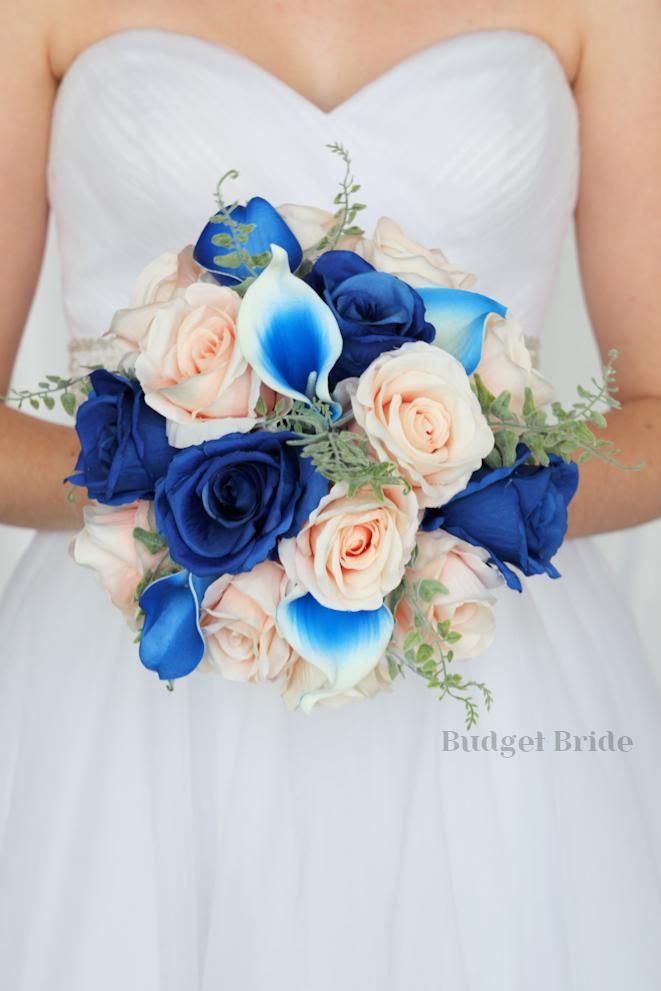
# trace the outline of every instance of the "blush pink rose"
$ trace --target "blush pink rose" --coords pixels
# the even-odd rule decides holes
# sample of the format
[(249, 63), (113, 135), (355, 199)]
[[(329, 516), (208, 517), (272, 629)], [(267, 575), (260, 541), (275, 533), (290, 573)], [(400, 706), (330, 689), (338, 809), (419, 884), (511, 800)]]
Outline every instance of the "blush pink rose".
[(429, 249), (407, 237), (399, 226), (391, 218), (383, 217), (378, 220), (372, 239), (361, 239), (353, 249), (377, 270), (396, 276), (414, 288), (429, 287), (458, 288), (466, 289), (473, 285), (475, 278), (458, 267), (450, 263), (439, 249)]
[(293, 648), (278, 635), (275, 620), (276, 610), (284, 594), (287, 579), (283, 568), (275, 562), (265, 561), (254, 567), (249, 573), (223, 576), (209, 586), (202, 603), (201, 625), (205, 635), (206, 651), (203, 666), (216, 670), (230, 680), (255, 682), (276, 679), (293, 659)]
[(493, 447), (494, 439), (463, 367), (453, 356), (431, 344), (417, 342), (404, 345), (398, 351), (381, 354), (361, 375), (352, 397), (352, 408), (358, 426), (364, 430), (379, 460), (393, 462), (417, 494), (421, 506), (441, 506), (466, 486), (470, 477)]
[(554, 400), (554, 392), (551, 385), (534, 366), (532, 356), (527, 346), (522, 329), (516, 321), (509, 316), (503, 318), (494, 313), (487, 318), (482, 353), (476, 372), (490, 391), (496, 396), (507, 390), (511, 395), (510, 409), (520, 415), (523, 410), (526, 387), (531, 389), (537, 406), (546, 406)]
[(155, 529), (152, 504), (142, 500), (132, 504), (115, 507), (92, 503), (84, 507), (84, 527), (72, 541), (71, 552), (74, 559), (78, 564), (91, 568), (95, 571), (100, 584), (105, 589), (114, 605), (122, 611), (130, 625), (135, 628), (138, 608), (135, 596), (137, 588), (147, 571), (154, 569), (163, 559), (163, 551), (156, 555), (150, 554), (142, 543), (135, 540), (133, 532), (136, 527), (151, 531)]
[[(322, 672), (316, 667), (297, 655), (287, 669), (281, 691), (282, 698), (287, 706), (293, 710), (297, 708), (303, 695), (329, 687), (328, 681)], [(392, 683), (385, 660), (381, 661), (359, 682), (348, 692), (319, 699), (316, 705), (335, 707), (356, 701), (361, 701), (373, 697), (380, 692), (391, 690)]]
[(384, 501), (379, 501), (370, 488), (364, 488), (349, 497), (346, 484), (336, 484), (311, 515), (297, 536), (280, 542), (279, 547), (280, 558), (291, 581), (301, 585), (322, 604), (330, 608), (352, 611), (378, 609), (382, 604), (384, 596), (398, 585), (413, 548), (418, 525), (418, 506), (414, 494), (397, 485), (384, 487)]
[(191, 244), (179, 252), (166, 252), (148, 264), (139, 276), (135, 284), (129, 307), (115, 312), (108, 335), (116, 338), (118, 344), (122, 346), (128, 351), (137, 351), (160, 305), (183, 293), (188, 286), (204, 277), (204, 271), (193, 259), (193, 248)]
[[(441, 621), (449, 620), (451, 629), (461, 635), (461, 639), (451, 646), (457, 659), (468, 659), (478, 656), (492, 643), (495, 632), (494, 597), (492, 591), (504, 582), (498, 570), (487, 564), (488, 553), (441, 530), (429, 533), (419, 533), (417, 543), (418, 551), (414, 567), (407, 569), (406, 576), (411, 585), (425, 579), (437, 580), (447, 588), (447, 594), (438, 594), (431, 603), (420, 602), (421, 609), (429, 622), (434, 626)], [(406, 636), (414, 627), (414, 615), (409, 599), (405, 596), (400, 600), (395, 611), (394, 643), (401, 645)]]
[[(334, 214), (328, 211), (314, 207), (294, 204), (283, 204), (277, 208), (279, 213), (293, 232), (299, 243), (305, 256), (316, 254), (315, 250), (323, 238), (329, 233), (336, 221)], [(354, 250), (362, 239), (360, 235), (343, 235), (338, 241), (336, 248), (344, 250)]]
[(151, 322), (147, 335), (140, 343), (140, 352), (135, 365), (135, 372), (144, 390), (146, 403), (166, 418), (169, 442), (176, 447), (184, 447), (220, 437), (229, 432), (250, 430), (256, 420), (255, 408), (261, 383), (243, 357), (237, 342), (236, 322), (241, 298), (234, 290), (219, 285), (197, 282), (188, 287), (182, 294), (161, 305)]

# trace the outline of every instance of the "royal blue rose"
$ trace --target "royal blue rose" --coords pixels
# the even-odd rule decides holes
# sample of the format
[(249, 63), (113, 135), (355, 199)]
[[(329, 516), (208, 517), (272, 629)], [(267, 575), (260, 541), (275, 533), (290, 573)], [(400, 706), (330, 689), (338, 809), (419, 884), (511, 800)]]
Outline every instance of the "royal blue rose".
[(107, 505), (118, 505), (132, 502), (137, 499), (153, 499), (157, 481), (166, 473), (169, 464), (176, 451), (167, 442), (165, 418), (145, 404), (143, 392), (138, 382), (104, 370), (97, 370), (90, 374), (92, 391), (77, 411), (76, 424), (81, 450), (74, 473), (66, 480), (75, 485), (85, 487), (90, 498)]
[(167, 541), (173, 559), (198, 577), (247, 571), (274, 554), (278, 539), (295, 535), (328, 490), (328, 481), (317, 472), (309, 459), (301, 456), (299, 447), (287, 443), (296, 436), (292, 433), (263, 431), (250, 434), (235, 433), (180, 451), (172, 461), (167, 474), (156, 488), (156, 517), (159, 530)]
[(343, 379), (360, 375), (382, 352), (396, 349), (409, 342), (420, 341), (431, 343), (435, 336), (435, 329), (425, 318), (425, 307), (421, 297), (412, 287), (393, 275), (376, 271), (369, 263), (353, 252), (339, 250), (323, 253), (305, 279), (325, 301), (336, 317), (343, 339), (343, 353), (329, 375), (331, 388)]
[(567, 507), (576, 491), (578, 483), (578, 468), (573, 462), (567, 463), (552, 454), (549, 467), (524, 464), (530, 456), (529, 450), (520, 444), (514, 465), (493, 469), (483, 467), (473, 475), (466, 488), (444, 506), (426, 510), (421, 529), (429, 531), (441, 528), (470, 543), (485, 548), (511, 588), (521, 591), (520, 580), (507, 564), (515, 565), (526, 575), (545, 573), (555, 579), (560, 574), (550, 561), (563, 542), (567, 527)]
[[(232, 220), (237, 224), (254, 225), (253, 230), (248, 233), (246, 241), (239, 246), (252, 256), (268, 253), (272, 243), (279, 245), (287, 252), (290, 268), (293, 273), (302, 261), (302, 250), (298, 241), (289, 227), (274, 207), (262, 197), (252, 197), (245, 206), (236, 204), (229, 212)], [(230, 286), (242, 281), (262, 270), (266, 265), (249, 267), (236, 256), (236, 247), (231, 244), (224, 245), (216, 243), (218, 236), (231, 239), (236, 230), (221, 220), (212, 218), (207, 224), (200, 235), (194, 249), (194, 258), (201, 266), (209, 271), (220, 284)], [(225, 257), (231, 264), (224, 262)]]

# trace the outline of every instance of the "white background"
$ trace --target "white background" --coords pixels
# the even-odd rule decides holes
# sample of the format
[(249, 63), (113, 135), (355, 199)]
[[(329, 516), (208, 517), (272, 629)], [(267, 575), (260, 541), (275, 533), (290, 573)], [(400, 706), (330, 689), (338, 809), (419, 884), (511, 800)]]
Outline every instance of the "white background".
[[(556, 289), (548, 317), (542, 354), (542, 365), (563, 400), (571, 400), (575, 384), (599, 373), (599, 362), (580, 288), (573, 239), (569, 239), (563, 253)], [(632, 605), (645, 644), (661, 677), (661, 603), (657, 573), (657, 563), (661, 555), (661, 520), (635, 529), (596, 538), (616, 573), (624, 599)], [(66, 332), (59, 287), (59, 275), (56, 244), (50, 237), (40, 283), (34, 302), (15, 372), (15, 384), (22, 387), (33, 386), (46, 373), (65, 373), (67, 368)], [(30, 532), (0, 526), (0, 593), (10, 578), (14, 565), (30, 539)]]

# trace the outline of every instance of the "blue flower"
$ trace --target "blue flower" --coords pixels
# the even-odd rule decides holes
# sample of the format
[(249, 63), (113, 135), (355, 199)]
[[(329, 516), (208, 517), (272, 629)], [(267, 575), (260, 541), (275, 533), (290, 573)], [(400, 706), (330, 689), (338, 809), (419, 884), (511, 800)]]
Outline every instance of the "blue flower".
[(468, 375), (473, 373), (478, 365), (481, 357), (487, 320), (492, 313), (504, 318), (507, 313), (507, 308), (492, 298), (466, 290), (435, 287), (419, 288), (418, 292), (424, 303), (426, 319), (431, 322), (435, 330), (435, 343), (460, 361)]
[(298, 447), (287, 443), (296, 436), (287, 432), (262, 432), (247, 434), (235, 433), (180, 451), (171, 462), (167, 474), (157, 487), (155, 504), (158, 529), (167, 541), (172, 559), (198, 576), (217, 576), (226, 573), (236, 574), (245, 571), (274, 554), (278, 539), (294, 535), (328, 490), (328, 483), (314, 468), (310, 460), (301, 456)]
[(336, 317), (343, 340), (343, 351), (330, 376), (331, 389), (342, 379), (360, 375), (382, 352), (396, 349), (411, 341), (434, 342), (435, 329), (425, 318), (425, 307), (420, 295), (406, 283), (392, 275), (376, 271), (369, 263), (353, 252), (337, 250), (324, 253), (316, 261), (306, 280), (325, 301)]
[(334, 610), (322, 605), (309, 593), (298, 587), (277, 608), (277, 622), (281, 633), (300, 655), (324, 674), (328, 683), (324, 688), (304, 694), (299, 700), (300, 707), (307, 713), (320, 701), (351, 691), (380, 661), (390, 640), (394, 624), (393, 617), (385, 604), (375, 610), (349, 611)]
[(485, 548), (511, 588), (521, 591), (520, 579), (507, 565), (515, 565), (526, 575), (545, 573), (555, 579), (560, 574), (550, 561), (562, 544), (567, 528), (567, 507), (578, 487), (578, 468), (573, 462), (567, 463), (552, 454), (549, 467), (524, 464), (531, 454), (525, 446), (519, 445), (514, 465), (493, 469), (482, 467), (472, 477), (466, 488), (443, 507), (426, 510), (421, 529), (429, 531), (441, 528), (475, 545)]
[(200, 622), (200, 604), (209, 581), (196, 578), (186, 571), (181, 571), (160, 579), (148, 586), (140, 597), (139, 604), (145, 615), (140, 642), (139, 655), (142, 662), (148, 669), (157, 672), (162, 680), (171, 680), (182, 677), (192, 672), (200, 662), (204, 654), (205, 644)]
[(66, 480), (73, 484), (87, 488), (89, 497), (103, 504), (114, 505), (129, 503), (137, 499), (153, 499), (157, 481), (166, 473), (169, 464), (176, 451), (168, 443), (166, 435), (166, 423), (163, 417), (146, 405), (139, 382), (102, 370), (96, 370), (90, 376), (93, 390), (77, 411), (76, 424), (81, 450), (74, 473)]
[[(242, 246), (251, 256), (269, 252), (271, 243), (281, 246), (288, 253), (291, 271), (295, 271), (302, 261), (302, 250), (296, 238), (282, 217), (268, 201), (260, 197), (252, 197), (245, 206), (236, 205), (229, 211), (232, 218), (238, 224), (255, 225), (253, 231), (248, 234), (246, 242)], [(237, 265), (223, 265), (223, 256), (235, 255), (236, 247), (219, 245), (215, 239), (220, 235), (221, 239), (232, 234), (232, 228), (215, 215), (207, 224), (200, 235), (194, 249), (194, 259), (204, 268), (211, 272), (218, 282), (224, 285), (232, 285), (242, 281), (255, 273), (243, 263)], [(260, 271), (266, 266), (260, 266), (256, 271)]]
[(280, 394), (302, 401), (308, 401), (316, 397), (332, 405), (328, 384), (329, 373), (342, 352), (342, 337), (333, 313), (306, 283), (291, 273), (285, 251), (273, 243), (271, 261), (266, 269), (248, 289), (239, 310), (237, 325), (238, 342), (241, 352), (262, 381)]

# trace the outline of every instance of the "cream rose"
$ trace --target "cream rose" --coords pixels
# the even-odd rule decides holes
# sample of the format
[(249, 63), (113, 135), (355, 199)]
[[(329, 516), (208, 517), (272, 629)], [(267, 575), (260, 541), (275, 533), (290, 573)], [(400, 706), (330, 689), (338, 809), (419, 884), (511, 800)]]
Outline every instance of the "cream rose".
[(522, 329), (516, 321), (507, 315), (504, 319), (494, 312), (487, 317), (482, 354), (476, 372), (490, 391), (496, 395), (506, 390), (511, 393), (510, 409), (521, 415), (525, 397), (525, 388), (531, 388), (537, 406), (543, 406), (553, 402), (554, 394), (551, 384), (534, 368), (531, 354), (527, 347)]
[(279, 547), (280, 558), (290, 579), (306, 588), (321, 604), (330, 608), (350, 611), (378, 609), (382, 604), (384, 596), (398, 585), (413, 548), (418, 524), (418, 507), (414, 494), (397, 485), (384, 488), (384, 501), (379, 501), (368, 487), (351, 496), (347, 495), (347, 485), (335, 484), (329, 494), (323, 498), (297, 536), (280, 542)]
[(465, 290), (474, 284), (475, 278), (458, 267), (450, 263), (439, 249), (429, 249), (408, 238), (397, 224), (389, 218), (383, 216), (377, 223), (372, 239), (362, 239), (353, 249), (378, 270), (394, 275), (415, 288), (426, 287), (460, 288)]
[(450, 354), (430, 344), (416, 342), (405, 345), (397, 351), (383, 353), (361, 375), (352, 398), (352, 408), (357, 423), (366, 433), (379, 460), (394, 462), (415, 491), (422, 507), (442, 505), (465, 486), (470, 476), (493, 447), (493, 435), (481, 410), (462, 365)]
[(276, 610), (284, 594), (287, 579), (283, 568), (275, 562), (265, 561), (254, 567), (249, 573), (223, 576), (209, 586), (202, 602), (201, 625), (205, 635), (206, 650), (203, 667), (217, 670), (230, 680), (255, 682), (276, 679), (294, 658), (293, 648), (278, 635), (275, 620)]
[(255, 405), (259, 395), (260, 382), (243, 357), (237, 342), (236, 319), (240, 303), (240, 296), (230, 288), (198, 282), (188, 287), (183, 294), (160, 306), (140, 347), (135, 369), (145, 393), (146, 402), (168, 420), (168, 439), (174, 447), (185, 447), (219, 437), (229, 432), (249, 430), (255, 423)]
[(163, 557), (163, 553), (151, 555), (142, 543), (135, 540), (133, 532), (137, 527), (150, 531), (155, 529), (152, 504), (143, 500), (135, 503), (115, 507), (92, 503), (83, 508), (84, 526), (71, 543), (71, 553), (76, 563), (92, 568), (96, 573), (99, 582), (108, 594), (113, 604), (121, 610), (132, 627), (136, 627), (137, 604), (134, 598), (137, 588), (146, 572), (156, 567)]
[(129, 307), (116, 312), (111, 323), (109, 335), (115, 337), (118, 343), (129, 351), (137, 351), (155, 315), (162, 304), (183, 293), (187, 287), (203, 277), (204, 271), (193, 259), (193, 248), (190, 244), (180, 252), (167, 252), (152, 261), (139, 275), (134, 287)]
[[(447, 588), (449, 594), (438, 594), (431, 603), (420, 602), (422, 611), (432, 625), (449, 619), (452, 631), (461, 634), (461, 639), (451, 646), (457, 659), (468, 659), (478, 656), (492, 643), (495, 631), (494, 598), (491, 591), (504, 583), (500, 573), (487, 564), (488, 553), (443, 531), (418, 534), (416, 566), (407, 570), (407, 578), (411, 584), (426, 579), (438, 581)], [(393, 640), (401, 646), (406, 636), (414, 627), (413, 609), (405, 596), (400, 601), (395, 611), (396, 623)]]
[[(283, 204), (277, 208), (277, 211), (291, 229), (298, 241), (304, 254), (309, 255), (314, 253), (317, 246), (330, 231), (336, 221), (334, 214), (328, 211), (314, 207), (294, 204)], [(360, 235), (343, 235), (339, 240), (336, 248), (344, 250), (355, 250), (362, 239)]]
[[(307, 693), (325, 689), (329, 686), (327, 679), (319, 669), (302, 658), (296, 656), (287, 669), (281, 692), (282, 697), (286, 705), (293, 710), (298, 707), (301, 697)], [(381, 661), (350, 691), (318, 700), (317, 705), (334, 707), (371, 698), (380, 692), (391, 690), (392, 683), (385, 661)]]

